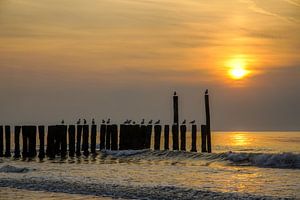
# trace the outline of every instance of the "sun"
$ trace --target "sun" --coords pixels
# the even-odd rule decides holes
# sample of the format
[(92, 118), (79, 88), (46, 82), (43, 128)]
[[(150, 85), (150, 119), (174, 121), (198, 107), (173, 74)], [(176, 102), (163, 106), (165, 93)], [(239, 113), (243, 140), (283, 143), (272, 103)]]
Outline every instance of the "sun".
[(234, 58), (236, 59), (229, 60), (227, 64), (228, 68), (229, 68), (228, 73), (231, 78), (235, 80), (239, 80), (244, 78), (245, 77), (249, 74), (249, 70), (246, 69), (246, 64), (247, 66), (246, 60), (245, 60), (241, 58)]

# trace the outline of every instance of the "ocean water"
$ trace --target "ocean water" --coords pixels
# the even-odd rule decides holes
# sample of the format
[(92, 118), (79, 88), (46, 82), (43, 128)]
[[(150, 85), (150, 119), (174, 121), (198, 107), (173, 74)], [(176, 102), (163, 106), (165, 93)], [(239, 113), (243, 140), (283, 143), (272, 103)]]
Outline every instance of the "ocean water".
[[(0, 199), (10, 199), (14, 198), (21, 199), (255, 199), (259, 198), (270, 199), (300, 199), (300, 132), (212, 132), (213, 154), (174, 151), (134, 150), (122, 151), (100, 151), (96, 157), (59, 159), (39, 161), (39, 159), (28, 161), (0, 158)], [(190, 133), (187, 133), (187, 149), (190, 150)], [(198, 137), (197, 148), (200, 149), (200, 142)]]

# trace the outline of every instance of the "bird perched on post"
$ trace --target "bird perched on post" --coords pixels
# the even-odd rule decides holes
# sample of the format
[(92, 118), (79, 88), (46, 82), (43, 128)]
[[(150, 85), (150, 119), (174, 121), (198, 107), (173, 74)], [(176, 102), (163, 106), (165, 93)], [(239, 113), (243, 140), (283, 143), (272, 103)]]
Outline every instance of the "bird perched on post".
[(176, 96), (177, 94), (177, 92), (175, 90), (173, 95)]
[(95, 119), (93, 117), (92, 121), (92, 125), (95, 125)]
[(106, 121), (102, 119), (102, 124), (105, 124), (106, 122)]
[(184, 126), (186, 124), (186, 120), (185, 119), (182, 123)]
[(108, 124), (110, 124), (110, 118), (108, 118), (107, 123)]
[(134, 126), (136, 123), (134, 120), (133, 122), (132, 122)]
[(208, 89), (206, 89), (205, 93), (207, 96), (208, 92)]
[(147, 123), (151, 125), (153, 122), (153, 120), (151, 120)]
[(79, 125), (81, 123), (81, 119), (78, 119), (77, 124)]
[(61, 122), (61, 124), (64, 124), (65, 123), (63, 119)]
[(160, 120), (159, 120), (154, 123), (156, 124), (160, 124)]
[(143, 125), (145, 123), (145, 119), (142, 119), (141, 124)]
[(195, 120), (194, 120), (189, 123), (191, 124), (195, 124)]
[(83, 120), (85, 126), (87, 123), (86, 119)]

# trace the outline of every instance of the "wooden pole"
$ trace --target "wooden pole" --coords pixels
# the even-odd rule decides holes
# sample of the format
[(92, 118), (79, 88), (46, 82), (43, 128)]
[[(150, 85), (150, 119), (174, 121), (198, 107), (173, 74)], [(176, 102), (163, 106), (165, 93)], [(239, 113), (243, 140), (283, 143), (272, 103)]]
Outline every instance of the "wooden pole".
[(75, 153), (75, 131), (76, 133), (75, 125), (69, 125), (68, 133), (69, 143), (69, 155), (70, 157), (74, 157)]
[(106, 143), (105, 141), (106, 145), (106, 150), (110, 150), (111, 148), (111, 128), (112, 130), (111, 125), (107, 125), (106, 136), (105, 135), (106, 139)]
[(14, 158), (20, 158), (21, 154), (20, 156), (20, 138), (21, 126), (15, 126), (14, 137), (15, 147)]
[(191, 152), (197, 152), (197, 146), (196, 148), (197, 144), (196, 146), (197, 142), (197, 125), (193, 124), (192, 127), (192, 141), (191, 148)]
[(4, 139), (3, 134), (3, 126), (0, 126), (0, 157), (3, 157), (3, 152), (4, 148), (3, 144), (4, 140), (2, 139)]
[(89, 125), (83, 125), (83, 141), (82, 146), (83, 154), (84, 156), (88, 156), (89, 154), (89, 141), (88, 143), (89, 139)]
[(155, 125), (154, 128), (154, 133), (155, 131), (154, 138), (154, 149), (156, 150), (160, 150), (160, 144), (161, 136), (161, 132), (162, 128), (161, 125)]
[(164, 128), (164, 148), (165, 150), (169, 150), (169, 129), (170, 129), (169, 125), (165, 125)]
[(82, 125), (77, 125), (77, 129), (76, 142), (76, 156), (81, 156), (81, 148), (80, 150), (81, 146), (82, 128)]
[(140, 130), (141, 140), (142, 144), (141, 145), (141, 149), (146, 149), (146, 144), (147, 130), (147, 126), (145, 125), (141, 125)]
[(67, 126), (65, 125), (60, 125), (59, 127), (60, 131), (59, 132), (61, 136), (61, 157), (62, 159), (66, 158), (67, 154)]
[(29, 142), (27, 141), (29, 140), (28, 129), (27, 130), (26, 126), (22, 126), (22, 143), (23, 141), (22, 148), (22, 155), (23, 159), (26, 159), (29, 155), (28, 148), (29, 150), (28, 145)]
[(181, 125), (180, 128), (180, 135), (181, 141), (180, 150), (182, 151), (186, 151), (186, 125)]
[(111, 125), (111, 150), (118, 150), (118, 127), (115, 123), (114, 125)]
[(146, 142), (145, 143), (146, 149), (150, 149), (151, 145), (151, 141), (152, 129), (152, 125), (147, 125), (146, 129), (147, 129), (146, 139), (145, 140)]
[(173, 146), (173, 150), (179, 150), (179, 129), (178, 124), (173, 124), (172, 127), (172, 132)]
[(106, 149), (105, 148), (106, 136), (106, 132), (107, 126), (105, 124), (101, 124), (100, 129), (100, 150)]
[(10, 141), (11, 143), (10, 139), (11, 141), (11, 131), (10, 126), (5, 126), (5, 138), (6, 142), (5, 145), (6, 143), (5, 155), (3, 156), (7, 157), (11, 157), (11, 146)]
[(119, 150), (125, 150), (125, 135), (126, 137), (125, 133), (126, 129), (126, 125), (125, 124), (121, 124), (120, 127), (119, 142)]
[(44, 159), (45, 157), (45, 127), (43, 126), (38, 126), (39, 138), (39, 145), (40, 143), (39, 150), (39, 154), (38, 156), (40, 159)]
[(206, 135), (207, 131), (206, 130), (206, 125), (201, 125), (201, 152), (207, 152), (207, 144), (206, 137), (207, 139)]
[(28, 126), (28, 128), (29, 134), (28, 132), (29, 138), (29, 154), (28, 154), (30, 158), (31, 158), (35, 157), (37, 153), (36, 150), (36, 126)]
[(54, 147), (55, 142), (54, 139), (55, 141), (55, 136), (57, 128), (56, 126), (48, 126), (47, 144), (47, 148), (46, 152), (47, 156), (51, 159), (54, 159), (55, 157), (55, 145)]
[(206, 119), (206, 124), (207, 140), (207, 152), (209, 153), (213, 152), (211, 150), (211, 136), (210, 121), (210, 113), (209, 100), (209, 96), (207, 91), (205, 94), (205, 103)]
[(176, 93), (177, 92), (174, 92), (173, 99), (173, 112), (174, 116), (173, 117), (173, 123), (178, 125), (179, 123), (179, 116), (178, 101), (178, 97)]
[(62, 138), (60, 129), (59, 125), (56, 125), (54, 129), (55, 129), (54, 134), (54, 147), (55, 155), (60, 155), (61, 151), (61, 138)]
[(96, 146), (97, 130), (97, 125), (94, 125), (94, 123), (91, 127), (91, 152), (92, 154), (96, 154)]

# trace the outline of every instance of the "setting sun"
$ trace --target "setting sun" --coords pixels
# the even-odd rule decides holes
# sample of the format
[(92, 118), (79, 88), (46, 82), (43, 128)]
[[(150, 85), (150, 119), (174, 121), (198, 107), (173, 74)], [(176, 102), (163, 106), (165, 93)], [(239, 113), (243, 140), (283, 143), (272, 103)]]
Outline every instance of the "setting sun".
[(231, 78), (237, 80), (238, 80), (243, 78), (249, 74), (249, 72), (246, 68), (246, 61), (243, 59), (231, 59), (227, 64), (228, 68), (229, 66), (229, 70), (228, 72)]

